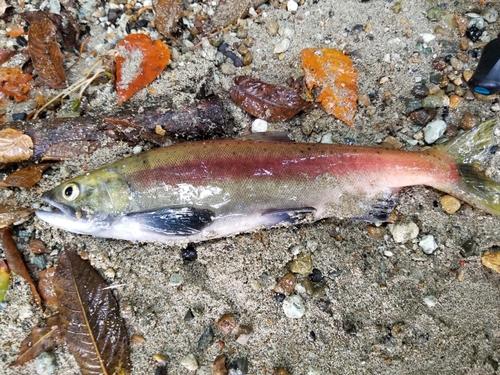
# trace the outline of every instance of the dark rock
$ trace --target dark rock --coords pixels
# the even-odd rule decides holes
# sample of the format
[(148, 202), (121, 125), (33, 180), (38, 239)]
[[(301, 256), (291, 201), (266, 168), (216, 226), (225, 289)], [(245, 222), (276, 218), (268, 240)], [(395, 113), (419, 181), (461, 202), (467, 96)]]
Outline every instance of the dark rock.
[(320, 270), (315, 268), (316, 269), (313, 269), (311, 274), (309, 274), (309, 277), (312, 282), (317, 283), (321, 282), (324, 280), (324, 276)]
[(463, 243), (462, 245), (462, 249), (459, 253), (464, 257), (470, 257), (478, 255), (478, 246), (474, 238), (470, 238), (470, 239)]
[(214, 336), (213, 331), (211, 327), (207, 327), (204, 331), (200, 338), (198, 342), (198, 348), (201, 349), (202, 349), (208, 346), (213, 342), (214, 338)]
[(184, 248), (181, 252), (182, 259), (185, 261), (193, 261), (197, 259), (197, 251), (192, 244), (189, 244), (185, 250)]
[(21, 113), (16, 113), (12, 114), (12, 117), (13, 121), (23, 121), (27, 118), (27, 114), (23, 112)]
[(483, 32), (481, 29), (477, 28), (477, 26), (473, 25), (469, 27), (466, 32), (466, 35), (472, 42), (476, 42), (481, 36)]
[(418, 98), (423, 98), (429, 95), (429, 91), (428, 87), (422, 84), (421, 84), (413, 87), (411, 91), (412, 95), (413, 95)]
[(406, 98), (405, 101), (405, 114), (407, 114), (407, 115), (417, 110), (422, 108), (422, 102), (420, 99), (414, 98)]
[(278, 293), (275, 293), (274, 297), (276, 301), (276, 302), (280, 303), (283, 302), (286, 297), (286, 295)]

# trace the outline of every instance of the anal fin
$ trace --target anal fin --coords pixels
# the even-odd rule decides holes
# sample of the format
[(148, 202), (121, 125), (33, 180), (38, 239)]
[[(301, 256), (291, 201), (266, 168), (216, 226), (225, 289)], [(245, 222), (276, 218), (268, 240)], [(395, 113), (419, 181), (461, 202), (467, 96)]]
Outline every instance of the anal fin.
[(392, 212), (397, 204), (397, 200), (395, 195), (392, 194), (381, 197), (377, 197), (368, 207), (366, 211), (366, 215), (351, 218), (351, 219), (371, 222), (386, 222), (389, 218)]
[(313, 213), (316, 209), (312, 207), (303, 207), (299, 208), (275, 209), (266, 211), (261, 215), (266, 221), (265, 226), (272, 226), (281, 223), (290, 223), (295, 224), (299, 222), (305, 218), (305, 215)]
[(159, 209), (134, 213), (127, 215), (127, 219), (132, 220), (142, 228), (148, 230), (169, 235), (187, 235), (199, 233), (204, 228), (211, 223), (215, 214), (210, 210), (193, 207), (167, 207)]

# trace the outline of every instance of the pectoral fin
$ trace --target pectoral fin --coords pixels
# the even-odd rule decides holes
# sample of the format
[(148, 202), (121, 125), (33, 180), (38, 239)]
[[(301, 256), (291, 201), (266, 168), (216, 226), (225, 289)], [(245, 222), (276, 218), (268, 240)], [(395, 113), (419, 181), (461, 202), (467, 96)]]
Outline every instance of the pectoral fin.
[(212, 222), (215, 213), (209, 210), (192, 207), (168, 207), (160, 209), (135, 213), (127, 215), (127, 219), (132, 220), (143, 229), (166, 234), (167, 235), (188, 235), (198, 233), (204, 228)]
[(392, 212), (397, 204), (396, 196), (391, 194), (390, 196), (380, 197), (375, 200), (371, 203), (366, 211), (366, 214), (362, 216), (354, 217), (351, 219), (372, 222), (384, 222), (388, 220)]
[(272, 226), (281, 223), (290, 223), (295, 224), (299, 222), (304, 219), (307, 214), (313, 213), (316, 209), (312, 207), (302, 207), (300, 208), (276, 209), (266, 211), (262, 215), (266, 222), (265, 223), (266, 226)]

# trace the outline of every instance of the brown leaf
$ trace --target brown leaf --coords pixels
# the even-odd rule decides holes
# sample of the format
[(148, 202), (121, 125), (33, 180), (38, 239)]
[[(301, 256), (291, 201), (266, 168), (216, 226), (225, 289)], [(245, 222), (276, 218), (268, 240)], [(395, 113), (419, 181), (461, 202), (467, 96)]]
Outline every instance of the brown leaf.
[(63, 65), (63, 55), (58, 44), (56, 34), (58, 30), (48, 17), (43, 19), (35, 19), (30, 25), (28, 35), (29, 36), (28, 47), (34, 67), (39, 76), (50, 88), (59, 89), (67, 87), (66, 77)]
[(247, 112), (256, 117), (269, 121), (278, 121), (289, 120), (303, 109), (312, 107), (312, 104), (302, 99), (294, 90), (284, 87), (266, 83), (247, 76), (239, 76), (234, 79), (236, 86), (231, 87), (230, 94), (233, 101)]
[(305, 73), (305, 81), (309, 90), (316, 86), (320, 88), (320, 93), (317, 99), (323, 106), (326, 111), (347, 124), (352, 127), (353, 125), (357, 107), (357, 99), (358, 89), (356, 84), (358, 73), (357, 69), (353, 65), (351, 59), (340, 51), (332, 49), (320, 48), (308, 48), (301, 51), (302, 59), (302, 67)]
[(177, 22), (180, 17), (181, 13), (181, 8), (182, 0), (158, 0), (154, 6), (155, 16), (155, 24), (158, 31), (166, 37), (170, 39), (172, 31), (175, 27)]
[(10, 187), (29, 188), (33, 186), (39, 182), (41, 178), (44, 171), (54, 164), (52, 163), (42, 163), (38, 164), (31, 164), (26, 167), (19, 170), (9, 175), (5, 180), (0, 182), (0, 187)]
[(128, 338), (124, 324), (119, 312), (119, 307), (110, 289), (96, 270), (91, 266), (89, 261), (82, 260), (76, 251), (67, 249), (60, 253), (55, 279), (55, 289), (59, 304), (60, 323), (62, 335), (76, 359), (83, 374), (130, 374)]
[(11, 50), (0, 50), (0, 64), (3, 64), (7, 62), (14, 56), (19, 53), (19, 51)]
[(45, 269), (38, 272), (38, 289), (42, 298), (48, 305), (57, 306), (58, 302), (54, 287), (55, 273), (56, 267), (51, 267), (46, 269)]
[(31, 209), (26, 209), (21, 207), (15, 206), (11, 206), (0, 204), (0, 228), (4, 228), (18, 221), (23, 218), (28, 216), (32, 214), (35, 210)]
[(0, 130), (0, 163), (10, 163), (23, 161), (29, 159), (33, 154), (32, 147), (33, 149), (33, 143), (32, 139), (21, 131), (9, 128)]
[(59, 160), (70, 159), (74, 158), (83, 154), (87, 155), (98, 149), (102, 142), (94, 141), (69, 141), (67, 142), (60, 142), (55, 144), (51, 146), (46, 150), (42, 160), (46, 161), (49, 160)]
[(19, 250), (11, 235), (10, 229), (6, 228), (3, 231), (3, 239), (2, 244), (5, 255), (9, 268), (18, 275), (25, 279), (29, 285), (34, 298), (38, 306), (43, 310), (42, 302), (41, 298), (31, 277), (27, 269), (23, 259)]
[(30, 91), (31, 87), (32, 79), (32, 75), (25, 73), (18, 67), (2, 67), (0, 70), (0, 92), (3, 97), (13, 97), (17, 103), (29, 99), (29, 98), (26, 94)]
[(20, 347), (17, 360), (8, 365), (11, 366), (21, 365), (29, 361), (38, 357), (41, 353), (53, 350), (57, 345), (59, 340), (57, 336), (60, 334), (57, 319), (49, 319), (47, 321), (47, 326), (43, 327), (39, 327), (37, 326), (33, 327), (31, 332), (23, 341)]

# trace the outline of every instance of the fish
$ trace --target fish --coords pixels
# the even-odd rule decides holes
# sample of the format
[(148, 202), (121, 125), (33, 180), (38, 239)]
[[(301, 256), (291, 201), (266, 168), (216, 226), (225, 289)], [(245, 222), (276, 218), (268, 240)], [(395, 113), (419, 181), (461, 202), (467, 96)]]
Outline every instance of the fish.
[(51, 225), (76, 233), (131, 241), (176, 244), (204, 241), (273, 226), (312, 222), (328, 217), (347, 218), (372, 222), (385, 222), (397, 204), (397, 194), (403, 187), (424, 185), (452, 195), (492, 215), (500, 215), (500, 184), (486, 176), (480, 166), (497, 150), (494, 145), (498, 119), (491, 119), (445, 143), (419, 151), (396, 150), (373, 146), (363, 146), (283, 142), (272, 136), (270, 140), (226, 139), (188, 142), (157, 148), (119, 160), (109, 165), (69, 180), (43, 194), (41, 199), (53, 207), (52, 211), (41, 209), (36, 211), (37, 217)]

